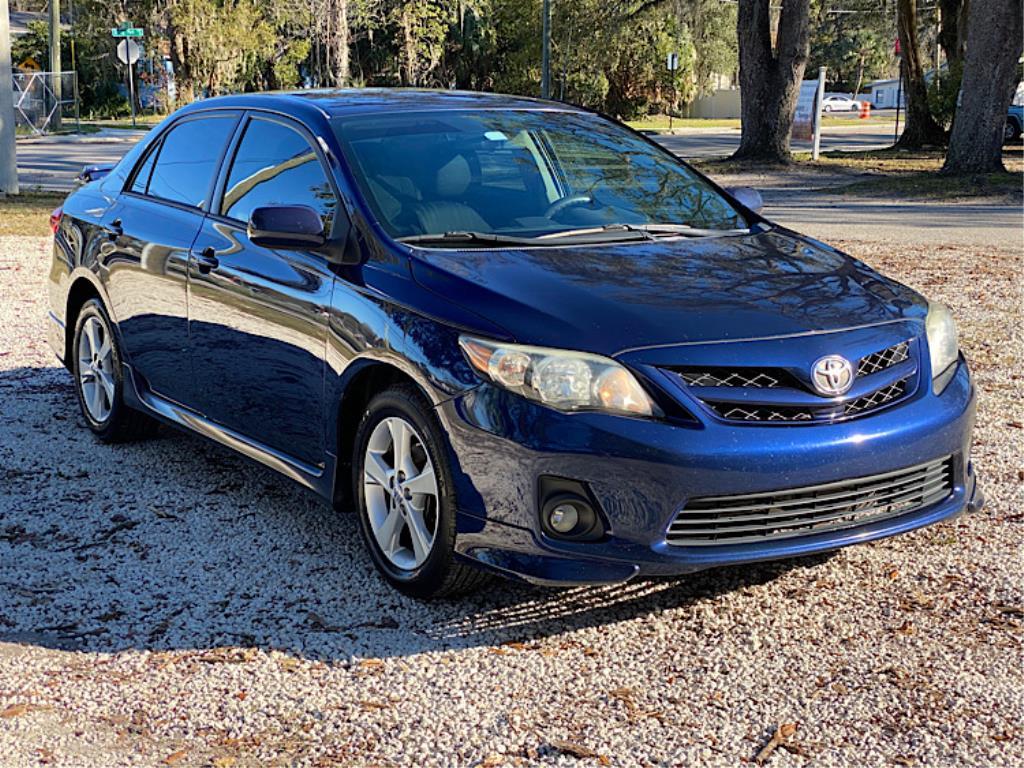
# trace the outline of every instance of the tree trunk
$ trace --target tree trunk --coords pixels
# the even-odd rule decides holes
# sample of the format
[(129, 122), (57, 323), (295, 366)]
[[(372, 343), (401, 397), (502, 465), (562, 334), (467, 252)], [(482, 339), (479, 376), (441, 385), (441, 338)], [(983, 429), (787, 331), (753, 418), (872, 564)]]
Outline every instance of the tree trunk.
[(1002, 158), (1003, 133), (1007, 112), (1017, 86), (1018, 62), (1024, 48), (1024, 18), (1019, 0), (974, 0), (970, 7), (961, 104), (954, 121), (949, 149), (943, 169), (943, 173), (984, 173), (1004, 170)]
[(938, 39), (948, 66), (952, 70), (954, 66), (962, 62), (964, 54), (966, 39), (966, 25), (969, 6), (969, 0), (939, 0), (941, 18)]
[(905, 128), (896, 145), (904, 148), (920, 148), (926, 145), (940, 145), (944, 143), (945, 134), (942, 128), (931, 115), (927, 97), (927, 89), (918, 41), (916, 19), (916, 0), (897, 0), (897, 23), (901, 54), (901, 69), (903, 80), (903, 89), (907, 100)]
[(348, 0), (330, 0), (330, 11), (332, 19), (332, 32), (330, 46), (332, 50), (331, 62), (332, 66), (331, 76), (333, 84), (338, 87), (348, 86), (350, 77), (350, 71), (348, 7)]
[(862, 51), (859, 56), (857, 73), (856, 86), (852, 94), (854, 100), (858, 99), (863, 83), (864, 68), (866, 55)]
[(769, 0), (739, 0), (737, 27), (740, 65), (741, 127), (741, 142), (733, 158), (785, 162), (790, 159), (790, 137), (796, 103), (808, 55), (809, 39), (809, 0), (784, 0), (779, 20), (776, 43), (773, 50)]
[(403, 8), (401, 15), (402, 47), (402, 55), (400, 67), (400, 79), (403, 86), (416, 85), (416, 42), (411, 11), (408, 4)]

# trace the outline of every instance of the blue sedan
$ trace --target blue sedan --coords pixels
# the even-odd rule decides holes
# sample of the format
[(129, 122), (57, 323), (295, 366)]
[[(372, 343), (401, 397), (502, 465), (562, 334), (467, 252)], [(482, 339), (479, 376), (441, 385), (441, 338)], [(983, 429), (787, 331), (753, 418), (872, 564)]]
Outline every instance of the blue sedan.
[(542, 584), (608, 583), (836, 549), (936, 523), (982, 503), (969, 455), (976, 397), (949, 310), (827, 245), (766, 221), (755, 190), (721, 188), (650, 140), (602, 116), (561, 104), (486, 94), (405, 90), (355, 90), (230, 96), (198, 102), (174, 113), (112, 169), (94, 169), (51, 219), (55, 234), (49, 281), (51, 345), (73, 375), (84, 420), (102, 442), (145, 438), (160, 422), (201, 434), (276, 470), (347, 511), (384, 579), (405, 593), (427, 598), (469, 590), (493, 573)]

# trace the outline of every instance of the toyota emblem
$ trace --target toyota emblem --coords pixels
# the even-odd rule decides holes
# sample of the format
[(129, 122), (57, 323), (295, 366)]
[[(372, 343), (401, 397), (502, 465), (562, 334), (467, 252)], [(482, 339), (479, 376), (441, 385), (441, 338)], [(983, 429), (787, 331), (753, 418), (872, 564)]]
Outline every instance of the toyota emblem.
[(851, 388), (854, 378), (854, 372), (851, 363), (843, 357), (838, 355), (828, 355), (817, 360), (814, 364), (812, 370), (812, 383), (819, 394), (827, 396), (837, 396), (845, 394)]

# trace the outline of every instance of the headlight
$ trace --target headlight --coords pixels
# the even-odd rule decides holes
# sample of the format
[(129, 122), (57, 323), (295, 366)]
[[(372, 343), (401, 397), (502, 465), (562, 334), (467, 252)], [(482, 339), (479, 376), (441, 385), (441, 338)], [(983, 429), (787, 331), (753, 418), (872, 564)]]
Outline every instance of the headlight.
[(929, 302), (929, 308), (926, 320), (926, 332), (933, 380), (937, 378), (956, 362), (959, 352), (956, 325), (948, 308), (943, 304), (935, 302)]
[(463, 336), (458, 340), (470, 364), (482, 375), (499, 386), (531, 399), (564, 411), (594, 410), (643, 416), (652, 416), (658, 409), (632, 374), (613, 360), (592, 354), (494, 342)]

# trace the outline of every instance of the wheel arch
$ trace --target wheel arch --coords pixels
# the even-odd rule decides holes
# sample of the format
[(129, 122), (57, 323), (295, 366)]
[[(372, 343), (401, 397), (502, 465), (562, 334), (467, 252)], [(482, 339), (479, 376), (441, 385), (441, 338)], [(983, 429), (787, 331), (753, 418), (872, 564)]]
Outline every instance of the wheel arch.
[(108, 304), (99, 285), (92, 279), (92, 274), (86, 271), (74, 276), (68, 290), (65, 306), (64, 341), (64, 363), (70, 370), (73, 350), (75, 327), (77, 323), (79, 314), (85, 303), (91, 299), (99, 300), (109, 314)]
[(336, 456), (332, 500), (336, 509), (351, 508), (355, 500), (351, 481), (353, 452), (357, 429), (365, 409), (375, 395), (396, 384), (405, 383), (415, 387), (428, 405), (433, 406), (435, 402), (424, 383), (405, 367), (392, 360), (373, 358), (362, 358), (350, 363), (339, 383), (339, 393), (336, 399), (337, 410), (333, 419), (335, 431), (334, 446)]

